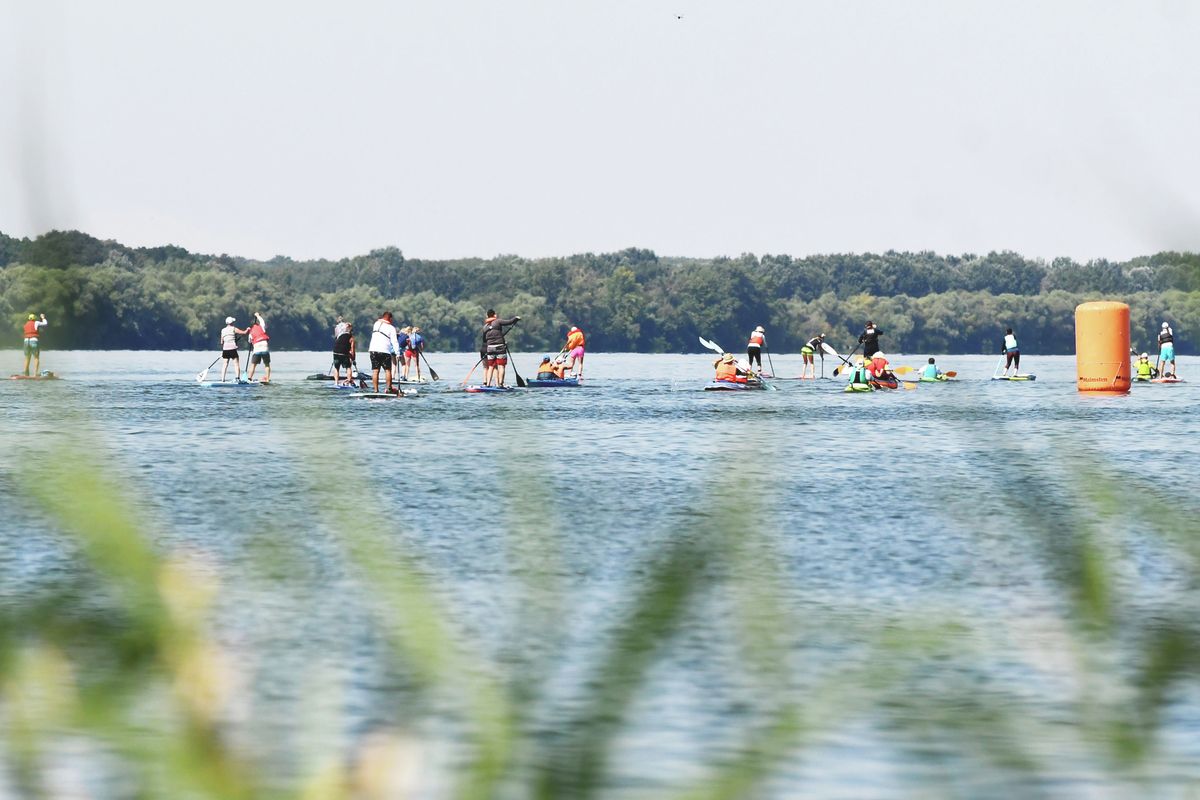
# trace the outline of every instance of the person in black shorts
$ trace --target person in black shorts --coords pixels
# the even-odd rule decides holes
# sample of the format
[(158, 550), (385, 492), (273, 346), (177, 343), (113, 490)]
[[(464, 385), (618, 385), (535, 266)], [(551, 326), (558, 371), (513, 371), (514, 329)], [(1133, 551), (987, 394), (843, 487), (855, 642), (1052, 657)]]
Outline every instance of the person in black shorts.
[(341, 383), (340, 370), (344, 367), (347, 371), (346, 383), (353, 384), (357, 377), (355, 364), (356, 348), (352, 324), (346, 323), (336, 339), (333, 348), (333, 367), (335, 384)]

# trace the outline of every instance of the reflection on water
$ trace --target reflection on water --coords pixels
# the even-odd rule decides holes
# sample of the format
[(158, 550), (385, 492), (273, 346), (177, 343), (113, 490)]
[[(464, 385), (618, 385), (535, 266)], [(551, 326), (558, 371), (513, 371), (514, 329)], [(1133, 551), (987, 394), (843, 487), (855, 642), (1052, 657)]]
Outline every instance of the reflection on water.
[[(1188, 501), (1197, 464), (1192, 385), (1138, 388), (1127, 398), (1079, 398), (1071, 358), (1028, 359), (1036, 384), (989, 383), (992, 357), (938, 357), (960, 382), (865, 396), (843, 395), (834, 381), (779, 382), (780, 392), (704, 394), (710, 357), (590, 354), (587, 388), (473, 397), (444, 380), (413, 400), (371, 403), (301, 378), (324, 367), (322, 354), (277, 354), (276, 386), (227, 391), (193, 385), (206, 353), (59, 353), (45, 360), (66, 379), (56, 384), (0, 383), (5, 412), (0, 583), (5, 659), (5, 718), (3, 787), (9, 794), (89, 777), (118, 795), (131, 783), (224, 796), (257, 796), (267, 788), (338, 794), (633, 796), (692, 787), (712, 796), (840, 796), (1071, 794), (1182, 793), (1200, 777), (1200, 703), (1195, 689), (1197, 525)], [(442, 378), (466, 376), (475, 355), (436, 355)], [(783, 375), (799, 359), (774, 357)]]

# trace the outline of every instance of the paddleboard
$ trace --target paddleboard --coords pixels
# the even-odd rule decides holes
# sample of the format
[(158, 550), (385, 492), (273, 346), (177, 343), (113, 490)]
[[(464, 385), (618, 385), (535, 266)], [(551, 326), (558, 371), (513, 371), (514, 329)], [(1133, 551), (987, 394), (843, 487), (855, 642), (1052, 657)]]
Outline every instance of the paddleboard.
[(503, 386), (492, 386), (473, 385), (465, 387), (464, 391), (468, 393), (505, 393), (514, 391), (513, 387)]
[(58, 380), (60, 377), (49, 371), (44, 371), (37, 375), (33, 375), (29, 376), (21, 374), (13, 374), (9, 376), (9, 380), (26, 380), (33, 381), (54, 380)]
[[(309, 374), (304, 380), (315, 381), (333, 381), (334, 377), (331, 373)], [(358, 380), (370, 380), (372, 375), (360, 371), (358, 374)]]
[(579, 387), (581, 384), (578, 378), (548, 379), (538, 379), (534, 378), (526, 381), (528, 387), (533, 388), (573, 387)]
[(199, 382), (198, 385), (205, 388), (244, 388), (254, 386), (259, 386), (264, 385), (257, 381), (252, 382), (239, 380), (237, 381), (207, 381)]
[(1026, 375), (1004, 376), (992, 376), (990, 380), (1003, 381), (1032, 381), (1036, 380), (1036, 376), (1031, 374)]
[(708, 383), (704, 388), (705, 391), (734, 391), (757, 390), (762, 390), (766, 388), (766, 384), (760, 382), (746, 383), (741, 383), (729, 381), (714, 381)]
[(394, 400), (419, 396), (415, 390), (405, 390), (399, 394), (384, 392), (365, 392), (357, 391), (347, 396), (357, 399), (374, 400)]
[(1161, 377), (1151, 379), (1150, 382), (1156, 384), (1174, 384), (1186, 382), (1182, 379), (1175, 377)]

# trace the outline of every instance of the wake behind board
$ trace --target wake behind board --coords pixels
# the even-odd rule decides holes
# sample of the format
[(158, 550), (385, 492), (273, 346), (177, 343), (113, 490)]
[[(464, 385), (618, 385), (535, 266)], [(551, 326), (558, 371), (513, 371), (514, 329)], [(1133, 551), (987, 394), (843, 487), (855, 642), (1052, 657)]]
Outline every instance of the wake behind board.
[(494, 386), (473, 385), (465, 387), (464, 391), (468, 393), (505, 393), (514, 391), (513, 387), (501, 386)]
[(1016, 382), (1023, 381), (1032, 381), (1036, 380), (1036, 375), (1030, 374), (1025, 375), (1005, 376), (992, 376), (990, 380), (999, 381), (1012, 381)]

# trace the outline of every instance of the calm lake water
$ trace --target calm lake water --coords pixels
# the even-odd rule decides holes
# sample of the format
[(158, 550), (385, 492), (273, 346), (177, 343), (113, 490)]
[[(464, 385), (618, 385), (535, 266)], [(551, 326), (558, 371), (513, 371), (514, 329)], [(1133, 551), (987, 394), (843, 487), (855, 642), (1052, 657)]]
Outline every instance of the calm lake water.
[[(1107, 764), (1076, 729), (1092, 697), (1108, 696), (1082, 674), (1067, 628), (1073, 620), (1049, 552), (1057, 535), (1091, 514), (1087, 492), (1105, 478), (1117, 480), (1116, 508), (1099, 526), (1120, 558), (1114, 580), (1127, 607), (1148, 617), (1197, 607), (1196, 581), (1143, 525), (1148, 484), (1184, 503), (1166, 511), (1193, 519), (1200, 359), (1181, 358), (1182, 386), (1136, 386), (1125, 398), (1082, 397), (1074, 389), (1074, 358), (1025, 356), (1034, 383), (991, 382), (995, 357), (938, 356), (939, 367), (958, 371), (958, 382), (862, 396), (841, 393), (841, 381), (782, 381), (771, 392), (705, 393), (712, 355), (588, 354), (586, 388), (471, 396), (456, 389), (475, 361), (475, 354), (429, 354), (442, 379), (403, 401), (367, 402), (303, 377), (328, 368), (327, 354), (275, 352), (274, 386), (235, 390), (200, 389), (194, 376), (215, 354), (192, 352), (49, 352), (41, 364), (65, 380), (43, 383), (0, 381), (5, 459), (0, 466), (0, 604), (11, 607), (80, 567), (43, 510), (19, 491), (16, 472), (33, 460), (70, 457), (66, 448), (85, 430), (161, 550), (193, 553), (222, 580), (214, 634), (253, 678), (229, 725), (286, 780), (301, 771), (308, 753), (348, 750), (362, 733), (382, 726), (411, 727), (408, 676), (395, 672), (357, 581), (330, 537), (330, 525), (370, 525), (420, 564), (459, 634), (490, 672), (518, 662), (511, 651), (553, 650), (532, 728), (535, 741), (553, 740), (556, 723), (580, 703), (596, 656), (658, 550), (723, 511), (741, 523), (779, 610), (767, 621), (784, 650), (785, 689), (771, 697), (816, 709), (840, 691), (836, 678), (878, 660), (872, 638), (910, 623), (952, 623), (952, 655), (904, 665), (907, 695), (837, 706), (803, 745), (776, 766), (766, 792), (777, 797), (1014, 796), (1128, 796), (1150, 783), (1156, 797), (1184, 796), (1200, 782), (1200, 699), (1194, 689), (1171, 695), (1151, 768), (1131, 775)], [(713, 592), (665, 647), (615, 746), (611, 796), (639, 796), (698, 780), (715, 762), (739, 755), (742, 727), (769, 704), (735, 661), (739, 626), (725, 596)], [(950, 693), (1008, 710), (1020, 729), (1006, 731), (1041, 760), (1031, 775), (988, 765), (986, 752), (1003, 733), (959, 730), (922, 710)], [(522, 625), (521, 559), (512, 553), (510, 533), (518, 529), (545, 535), (545, 552), (535, 557), (562, 589), (551, 616), (557, 639)], [(439, 796), (439, 769), (454, 770), (457, 720), (428, 708), (417, 727), (424, 741), (425, 796)], [(283, 539), (291, 549), (284, 579), (261, 581), (264, 538)], [(1118, 674), (1137, 657), (1138, 639), (1132, 634), (1108, 653)], [(337, 524), (323, 512), (323, 490), (352, 498)], [(772, 355), (779, 375), (799, 374), (798, 356)], [(527, 354), (516, 361), (528, 379), (539, 356)], [(0, 358), (16, 372), (20, 353), (4, 350)], [(919, 368), (925, 355), (891, 358)]]

